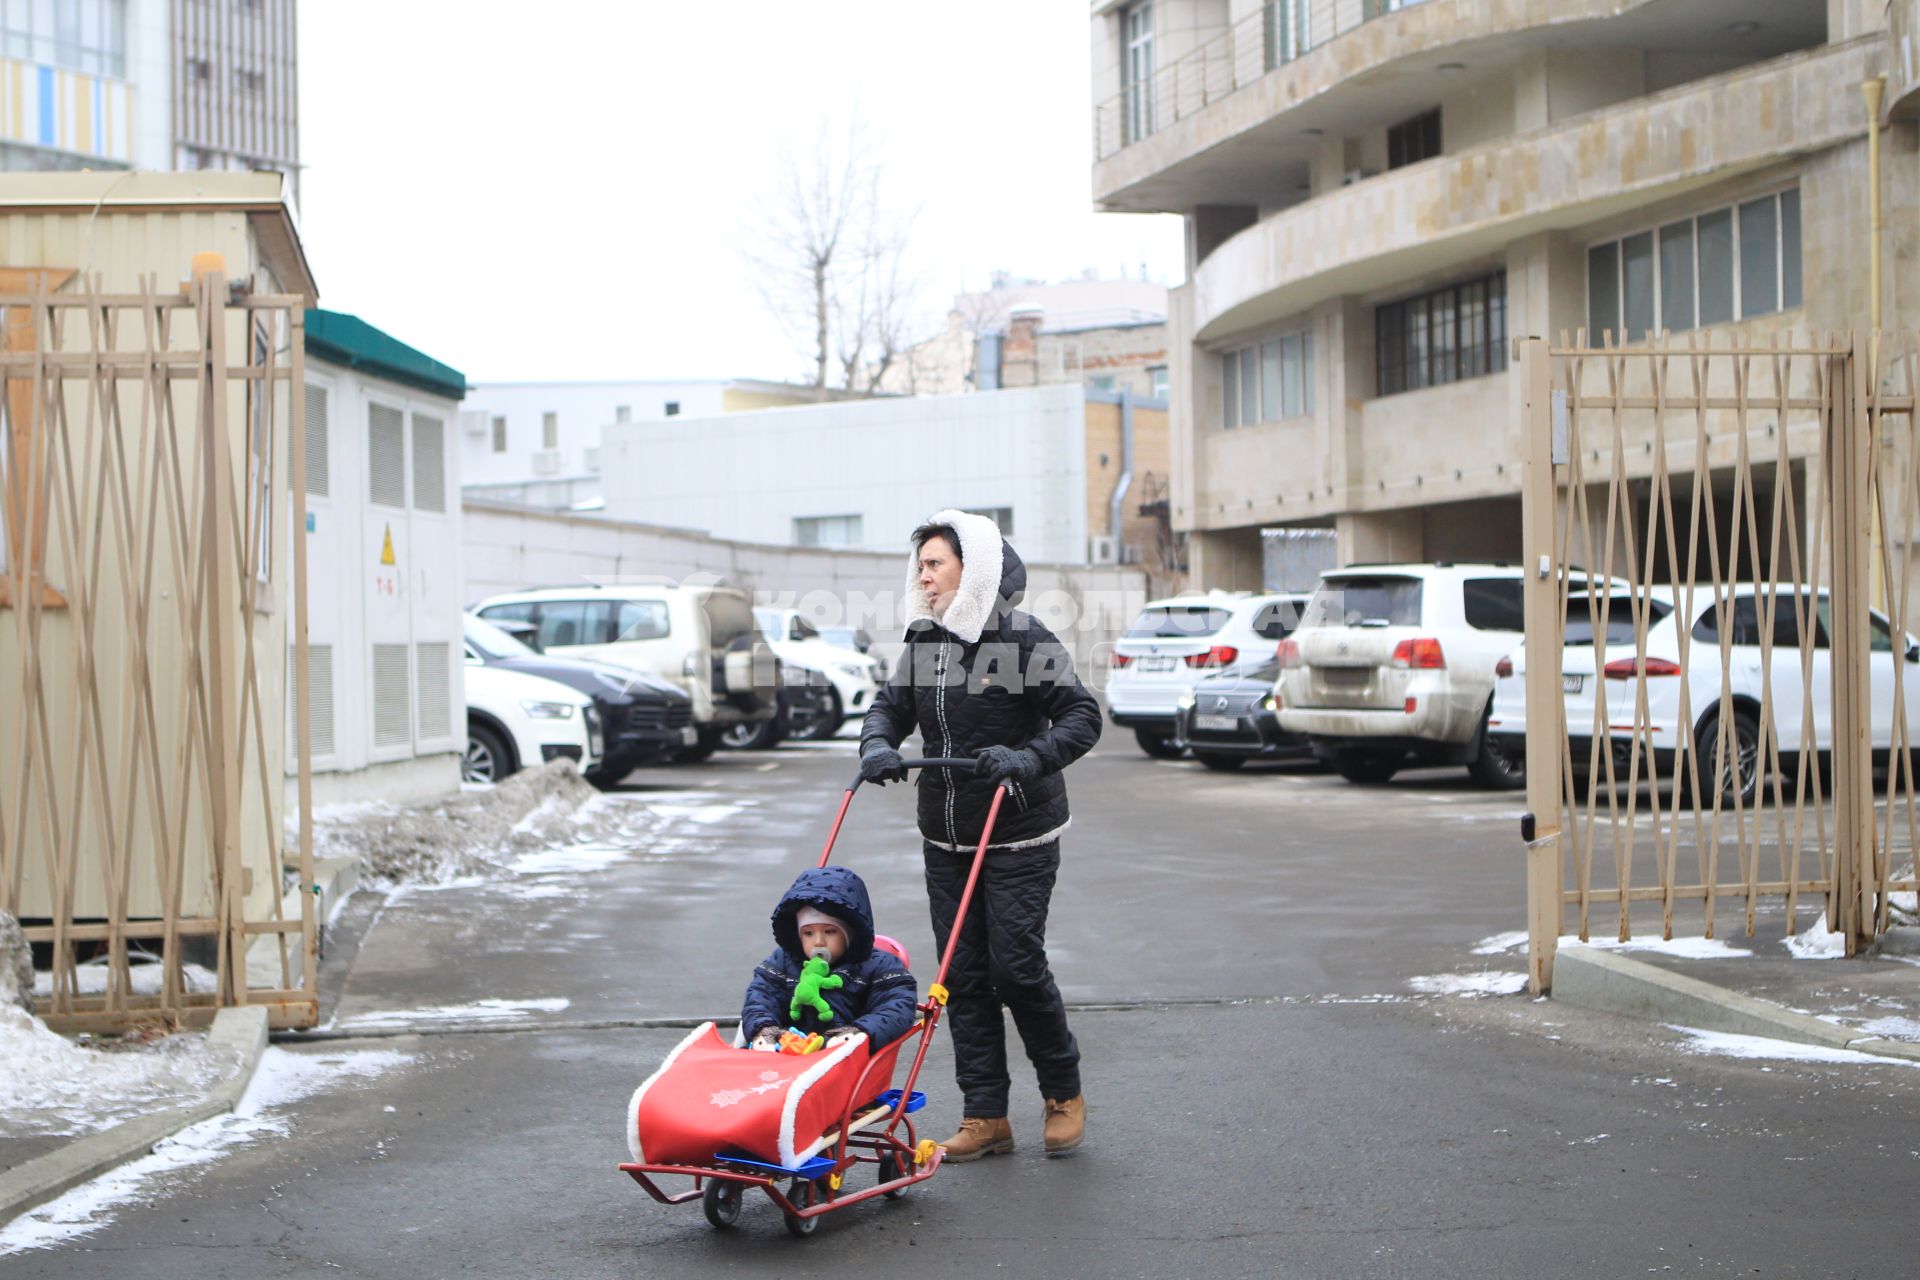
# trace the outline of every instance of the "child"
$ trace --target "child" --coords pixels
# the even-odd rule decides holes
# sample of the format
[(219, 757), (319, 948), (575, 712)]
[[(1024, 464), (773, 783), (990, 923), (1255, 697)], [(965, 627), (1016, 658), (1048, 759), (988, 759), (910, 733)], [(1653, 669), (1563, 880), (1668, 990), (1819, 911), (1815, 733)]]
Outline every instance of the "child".
[[(916, 1013), (916, 982), (895, 956), (875, 949), (872, 911), (867, 891), (859, 876), (843, 867), (831, 866), (802, 872), (782, 898), (771, 916), (777, 949), (756, 968), (744, 999), (740, 1032), (753, 1049), (777, 1049), (779, 1035), (790, 1026), (804, 1032), (819, 1032), (831, 1046), (857, 1033), (866, 1033), (870, 1050), (888, 1045), (911, 1029)], [(819, 992), (833, 1011), (830, 1019), (804, 1006), (797, 1017), (793, 1013), (794, 994), (808, 959), (824, 955), (832, 971)]]

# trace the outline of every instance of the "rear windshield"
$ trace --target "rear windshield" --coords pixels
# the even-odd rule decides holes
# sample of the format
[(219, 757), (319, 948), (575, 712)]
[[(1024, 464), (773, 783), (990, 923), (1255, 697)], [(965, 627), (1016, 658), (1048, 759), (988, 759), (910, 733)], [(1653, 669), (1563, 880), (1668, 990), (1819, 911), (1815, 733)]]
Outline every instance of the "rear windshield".
[[(1604, 599), (1576, 595), (1568, 600), (1564, 643), (1569, 646), (1593, 644), (1596, 617), (1604, 610), (1605, 642), (1609, 645), (1634, 643), (1633, 605), (1628, 597), (1616, 596)], [(1659, 600), (1647, 603), (1649, 628), (1659, 623), (1672, 612), (1672, 606)]]
[(1269, 603), (1261, 607), (1255, 615), (1252, 626), (1255, 633), (1264, 639), (1276, 641), (1286, 638), (1298, 626), (1300, 607), (1295, 601), (1288, 600)]
[(1167, 638), (1172, 639), (1201, 638), (1215, 634), (1227, 624), (1231, 616), (1229, 609), (1205, 605), (1150, 606), (1137, 618), (1126, 634), (1126, 638), (1139, 639)]
[(1421, 579), (1392, 576), (1344, 576), (1323, 581), (1309, 601), (1301, 627), (1374, 625), (1379, 626), (1418, 626), (1421, 620), (1423, 585)]
[(741, 636), (754, 634), (756, 630), (752, 609), (744, 597), (730, 592), (714, 591), (704, 596), (703, 607), (708, 624), (710, 644), (717, 649), (724, 649)]

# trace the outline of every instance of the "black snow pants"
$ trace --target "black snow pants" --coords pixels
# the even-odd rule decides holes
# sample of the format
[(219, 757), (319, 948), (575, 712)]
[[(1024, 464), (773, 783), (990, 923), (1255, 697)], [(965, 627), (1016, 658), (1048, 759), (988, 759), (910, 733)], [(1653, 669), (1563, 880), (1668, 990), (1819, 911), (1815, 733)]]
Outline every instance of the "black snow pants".
[[(989, 850), (947, 979), (956, 1079), (968, 1117), (998, 1118), (1008, 1115), (1010, 1082), (1002, 1006), (1010, 1011), (1045, 1098), (1064, 1100), (1080, 1096), (1079, 1051), (1045, 953), (1045, 928), (1060, 857), (1058, 839), (1026, 849)], [(973, 850), (955, 853), (926, 842), (923, 847), (932, 921), (938, 949), (944, 954), (972, 862)]]

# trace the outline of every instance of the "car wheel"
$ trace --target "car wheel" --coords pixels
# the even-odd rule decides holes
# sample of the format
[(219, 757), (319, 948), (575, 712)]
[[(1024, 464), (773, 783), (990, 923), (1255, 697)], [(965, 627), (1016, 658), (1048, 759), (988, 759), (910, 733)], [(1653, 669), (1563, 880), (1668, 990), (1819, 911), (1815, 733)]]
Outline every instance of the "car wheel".
[(1164, 734), (1144, 729), (1135, 729), (1134, 734), (1140, 749), (1151, 757), (1158, 759), (1180, 759), (1185, 753), (1185, 746), (1176, 739)]
[(739, 723), (726, 727), (720, 734), (720, 746), (730, 750), (761, 750), (770, 749), (777, 745), (783, 735), (779, 732), (779, 716), (756, 722)]
[[(1743, 807), (1751, 808), (1757, 796), (1761, 769), (1759, 735), (1756, 721), (1747, 711), (1735, 709), (1725, 758), (1721, 749), (1718, 710), (1710, 710), (1699, 721), (1694, 735), (1699, 773), (1703, 780), (1712, 779), (1707, 785), (1717, 785), (1725, 806), (1730, 807), (1737, 802)], [(1690, 783), (1690, 772), (1685, 776)]]
[(1332, 763), (1336, 771), (1349, 782), (1373, 784), (1388, 782), (1398, 771), (1406, 759), (1403, 752), (1369, 749), (1342, 749), (1334, 754)]
[(1246, 758), (1242, 756), (1196, 751), (1193, 755), (1203, 766), (1210, 770), (1225, 772), (1237, 771), (1245, 765)]
[(511, 747), (500, 733), (486, 725), (470, 720), (467, 746), (461, 762), (462, 782), (477, 783), (496, 783), (515, 772), (517, 767)]
[(839, 733), (844, 721), (844, 708), (837, 691), (829, 691), (826, 704), (820, 719), (803, 733), (795, 736), (805, 740), (820, 741), (832, 739)]
[(698, 763), (710, 757), (721, 746), (721, 731), (711, 727), (702, 727), (698, 731), (696, 744), (682, 748), (669, 757), (674, 763)]
[(1478, 735), (1478, 750), (1467, 768), (1472, 779), (1482, 787), (1492, 790), (1514, 790), (1526, 786), (1524, 747), (1487, 732), (1487, 726), (1484, 719)]

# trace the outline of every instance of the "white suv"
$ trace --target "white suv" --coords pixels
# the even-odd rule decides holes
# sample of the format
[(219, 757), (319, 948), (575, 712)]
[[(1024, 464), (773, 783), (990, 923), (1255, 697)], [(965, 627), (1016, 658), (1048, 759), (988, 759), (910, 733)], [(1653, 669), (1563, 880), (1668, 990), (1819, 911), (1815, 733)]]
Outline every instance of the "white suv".
[(756, 606), (753, 612), (760, 630), (783, 663), (821, 674), (832, 688), (831, 702), (816, 731), (808, 733), (809, 737), (827, 739), (836, 736), (845, 720), (863, 717), (878, 691), (877, 660), (859, 651), (828, 642), (814, 626), (796, 610)]
[(582, 773), (599, 766), (604, 748), (602, 725), (591, 698), (555, 681), (502, 667), (469, 665), (464, 678), (468, 726), (467, 747), (462, 760), (462, 781), (473, 783), (497, 783), (517, 770), (560, 758), (571, 759)]
[(500, 595), (480, 602), (471, 611), (491, 622), (531, 623), (533, 647), (558, 656), (593, 659), (656, 675), (684, 689), (691, 697), (698, 742), (673, 758), (680, 760), (702, 759), (719, 747), (722, 733), (731, 725), (763, 722), (775, 716), (779, 681), (779, 661), (757, 631), (748, 597), (736, 589), (708, 586), (546, 588)]
[(1182, 702), (1202, 678), (1227, 673), (1251, 673), (1274, 659), (1277, 643), (1292, 631), (1308, 598), (1302, 595), (1213, 592), (1195, 593), (1149, 602), (1114, 647), (1106, 690), (1110, 718), (1116, 725), (1133, 729), (1140, 749), (1157, 758), (1179, 758), (1186, 748), (1176, 735), (1176, 719)]
[(1355, 566), (1324, 572), (1297, 631), (1281, 644), (1280, 725), (1286, 731), (1307, 734), (1315, 752), (1351, 781), (1383, 782), (1406, 764), (1464, 764), (1480, 784), (1500, 789), (1524, 785), (1523, 757), (1515, 757), (1487, 738), (1486, 727), (1497, 662), (1522, 642), (1524, 627), (1522, 571), (1507, 565), (1441, 563)]

